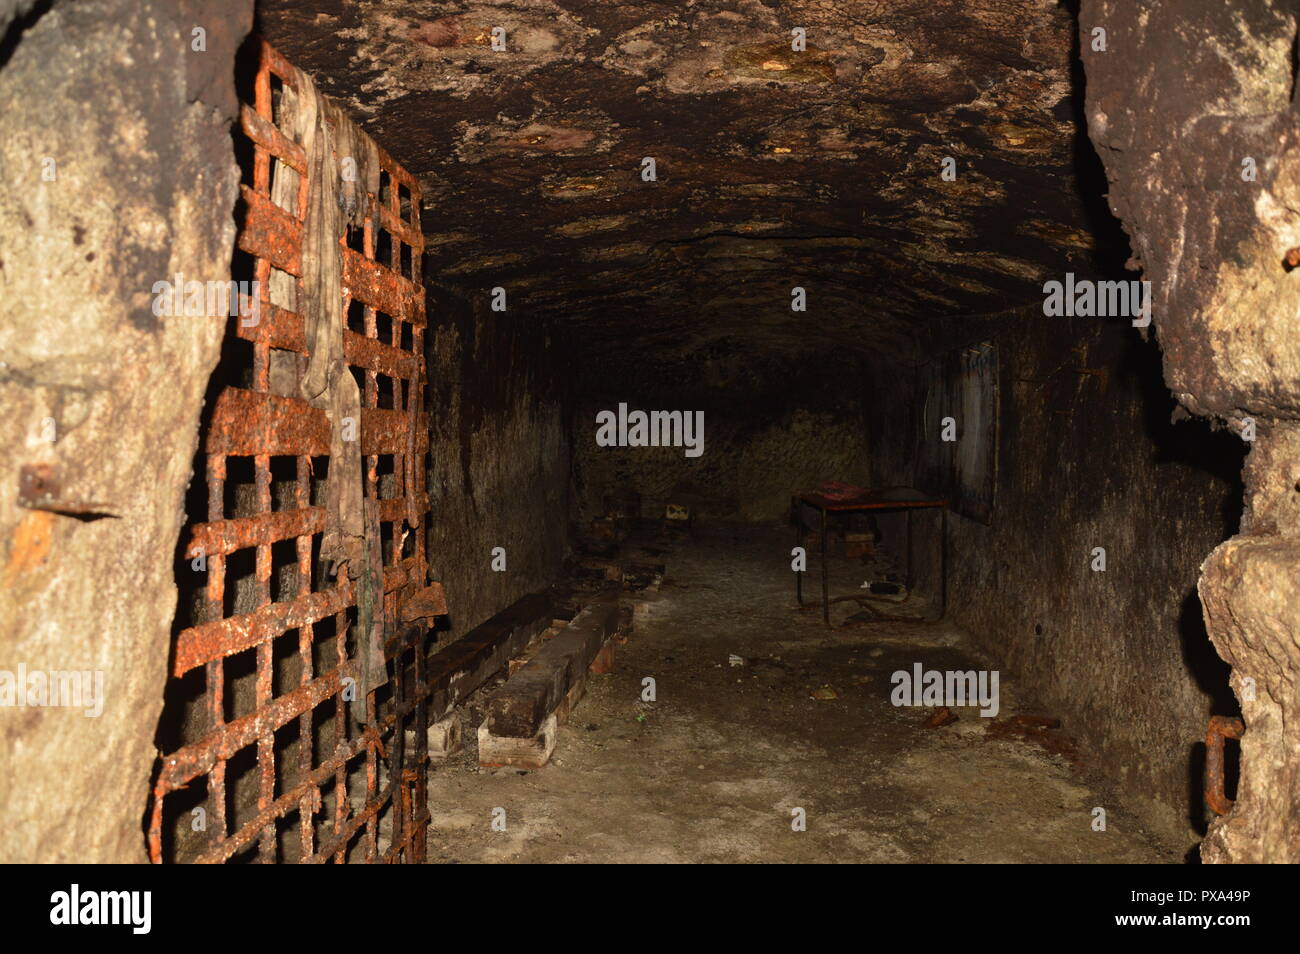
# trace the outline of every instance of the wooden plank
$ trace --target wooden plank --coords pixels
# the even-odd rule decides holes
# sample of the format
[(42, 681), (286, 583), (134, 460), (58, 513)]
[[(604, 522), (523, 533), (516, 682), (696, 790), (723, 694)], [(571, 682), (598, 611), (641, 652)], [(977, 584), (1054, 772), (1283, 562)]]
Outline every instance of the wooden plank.
[(513, 675), (488, 701), (485, 725), (493, 737), (530, 738), (536, 736), (546, 719), (555, 712), (570, 689), (584, 678), (588, 668), (606, 641), (618, 628), (620, 614), (616, 596), (604, 596), (583, 609), (563, 631), (547, 643), (530, 662)]
[(428, 681), (431, 687), (430, 721), (437, 721), (462, 702), (489, 678), (500, 670), (534, 638), (550, 625), (552, 617), (551, 601), (545, 594), (535, 593), (524, 597), (434, 655), (429, 662)]

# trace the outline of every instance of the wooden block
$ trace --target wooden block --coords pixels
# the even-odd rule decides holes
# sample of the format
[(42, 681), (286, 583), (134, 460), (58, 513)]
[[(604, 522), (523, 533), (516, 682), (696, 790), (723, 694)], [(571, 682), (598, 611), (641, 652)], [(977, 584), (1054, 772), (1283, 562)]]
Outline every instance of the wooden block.
[(609, 559), (593, 558), (587, 558), (579, 562), (573, 571), (574, 575), (581, 578), (597, 578), (609, 581), (621, 581), (623, 576), (622, 570), (617, 562)]
[(439, 719), (451, 711), (493, 675), (507, 665), (510, 658), (519, 654), (530, 641), (544, 630), (555, 615), (551, 600), (547, 595), (538, 593), (526, 596), (435, 654), (429, 661), (428, 680), (432, 689), (430, 718)]
[(493, 735), (526, 738), (536, 735), (547, 716), (555, 710), (571, 687), (585, 677), (588, 667), (608, 638), (617, 630), (620, 614), (616, 597), (607, 594), (581, 611), (565, 630), (546, 643), (533, 659), (515, 673), (488, 699), (486, 724)]
[(622, 490), (604, 495), (605, 516), (614, 519), (625, 519), (641, 517), (641, 495), (634, 491)]
[(664, 564), (638, 563), (628, 563), (623, 571), (623, 583), (626, 588), (632, 590), (648, 589), (652, 591), (657, 591), (661, 585), (665, 571)]
[(602, 675), (612, 673), (614, 666), (614, 644), (612, 640), (606, 642), (591, 662), (589, 670), (592, 674)]
[(564, 725), (572, 711), (585, 693), (585, 680), (581, 680), (572, 686), (557, 708), (555, 714), (558, 725)]
[(490, 732), (485, 721), (478, 730), (479, 762), (482, 767), (501, 767), (505, 766), (529, 769), (539, 769), (547, 764), (555, 747), (557, 728), (557, 717), (553, 714), (546, 718), (536, 734), (526, 738), (497, 736)]
[(647, 601), (640, 601), (632, 604), (632, 618), (633, 624), (639, 623), (643, 624), (647, 621), (654, 615), (656, 603)]
[(428, 727), (427, 734), (429, 756), (434, 759), (444, 759), (459, 752), (463, 748), (462, 725), (459, 712), (453, 712)]

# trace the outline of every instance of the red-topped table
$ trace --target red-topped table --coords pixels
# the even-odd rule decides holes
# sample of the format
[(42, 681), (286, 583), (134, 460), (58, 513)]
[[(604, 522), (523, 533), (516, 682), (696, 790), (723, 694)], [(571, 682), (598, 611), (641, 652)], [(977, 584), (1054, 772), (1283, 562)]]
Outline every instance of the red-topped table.
[[(829, 606), (834, 602), (851, 600), (864, 604), (872, 600), (871, 596), (846, 596), (832, 601), (829, 595), (827, 552), (828, 515), (834, 513), (864, 511), (905, 511), (907, 515), (907, 572), (906, 585), (910, 596), (912, 588), (912, 512), (921, 509), (939, 509), (941, 514), (938, 544), (940, 571), (939, 610), (935, 620), (942, 618), (946, 611), (946, 524), (947, 500), (929, 496), (910, 488), (891, 488), (884, 490), (869, 490), (857, 495), (846, 497), (815, 492), (799, 493), (792, 496), (792, 518), (799, 544), (804, 540), (805, 526), (799, 511), (800, 503), (820, 511), (820, 539), (823, 621), (829, 625)], [(800, 608), (804, 605), (802, 597), (802, 572), (796, 572), (796, 595)], [(906, 620), (910, 618), (883, 614), (869, 606), (864, 606), (880, 619)]]

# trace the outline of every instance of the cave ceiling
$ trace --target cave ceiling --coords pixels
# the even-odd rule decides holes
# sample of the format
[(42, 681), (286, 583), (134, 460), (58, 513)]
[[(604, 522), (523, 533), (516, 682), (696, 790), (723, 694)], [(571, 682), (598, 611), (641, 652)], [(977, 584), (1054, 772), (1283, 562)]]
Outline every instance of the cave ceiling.
[[(652, 2), (357, 0), (266, 0), (259, 7), (260, 31), (339, 100), (423, 184), (427, 280), (439, 291), (486, 302), (493, 286), (507, 288), (509, 310), (561, 330), (583, 348), (584, 365), (682, 386), (710, 376), (721, 386), (846, 354), (891, 361), (913, 360), (926, 320), (1003, 312), (1041, 300), (1042, 281), (1092, 264), (1095, 241), (1079, 185), (1073, 17), (1058, 0), (688, 0)], [(807, 311), (791, 311), (792, 287), (806, 289)], [(492, 49), (492, 30), (504, 29), (506, 50)], [(656, 181), (643, 179), (644, 158), (654, 158)], [(793, 51), (794, 28), (805, 30), (806, 49)], [(942, 176), (944, 157), (955, 159), (955, 181)]]

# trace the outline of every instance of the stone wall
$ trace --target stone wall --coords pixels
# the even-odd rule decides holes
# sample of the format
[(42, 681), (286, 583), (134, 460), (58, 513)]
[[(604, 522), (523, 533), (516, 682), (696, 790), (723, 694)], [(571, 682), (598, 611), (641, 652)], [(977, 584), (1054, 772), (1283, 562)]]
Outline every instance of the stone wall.
[(1187, 409), (1224, 423), (1252, 447), (1244, 473), (1246, 505), (1240, 534), (1219, 546), (1204, 564), (1199, 586), (1211, 640), (1233, 669), (1232, 681), (1247, 729), (1241, 744), (1241, 775), (1235, 808), (1212, 827), (1201, 852), (1206, 861), (1300, 862), (1300, 486), (1300, 280), (1291, 263), (1300, 241), (1300, 130), (1295, 106), (1297, 11), (1285, 0), (1157, 2), (1153, 0), (1082, 0), (1081, 36), (1103, 27), (1110, 39), (1105, 51), (1084, 44), (1088, 128), (1111, 181), (1110, 204), (1132, 239), (1135, 260), (1155, 289), (1154, 327), (1165, 353), (1164, 376)]
[[(486, 312), (438, 288), (429, 300), (428, 369), (432, 400), (428, 407), (432, 436), (431, 442), (429, 562), (433, 576), (444, 584), (451, 613), (449, 639), (458, 637), (524, 595), (544, 588), (555, 579), (568, 552), (570, 460), (566, 416), (566, 391), (560, 343), (552, 341), (544, 330), (522, 317)], [(505, 549), (505, 571), (493, 570), (493, 548)]]
[[(704, 452), (698, 457), (687, 457), (681, 447), (603, 447), (596, 445), (596, 413), (602, 410), (617, 410), (617, 401), (584, 402), (575, 416), (573, 438), (578, 515), (583, 522), (604, 512), (606, 497), (631, 492), (641, 495), (643, 517), (662, 517), (668, 501), (691, 505), (698, 517), (751, 521), (781, 520), (789, 511), (791, 494), (829, 479), (861, 483), (867, 479), (869, 449), (860, 409), (853, 407), (838, 411), (793, 407), (767, 417), (743, 418), (743, 409), (731, 412), (704, 412)], [(628, 402), (630, 410), (675, 409), (633, 400)]]
[[(152, 286), (179, 273), (187, 280), (229, 280), (238, 176), (229, 128), (236, 109), (233, 66), (235, 49), (252, 24), (252, 1), (56, 0), (12, 21), (0, 47), (0, 163), (7, 183), (0, 197), (0, 485), (0, 670), (102, 672), (102, 714), (88, 718), (80, 708), (0, 707), (0, 823), (4, 861), (117, 862), (144, 861), (143, 814), (155, 753), (152, 742), (161, 707), (176, 594), (172, 565), (206, 382), (218, 355), (224, 320), (154, 315)], [(42, 465), (50, 476), (40, 510), (17, 506), (21, 468)]]
[[(1205, 822), (1196, 783), (1202, 762), (1201, 744), (1208, 715), (1231, 710), (1225, 670), (1206, 640), (1195, 592), (1198, 567), (1205, 554), (1237, 528), (1239, 441), (1196, 420), (1170, 421), (1175, 405), (1161, 381), (1158, 353), (1123, 322), (1094, 319), (1051, 319), (1033, 315), (1003, 320), (987, 334), (998, 344), (1000, 399), (998, 465), (992, 520), (987, 524), (949, 513), (948, 613), (1009, 671), (1021, 693), (1061, 720), (1093, 768), (1114, 780), (1125, 805), (1166, 836), (1193, 844)], [(1105, 571), (1093, 570), (1097, 546), (1105, 549)]]
[[(582, 369), (578, 384), (583, 397), (573, 417), (575, 513), (582, 524), (604, 512), (607, 498), (629, 493), (639, 494), (645, 518), (662, 518), (666, 502), (687, 503), (700, 518), (753, 522), (786, 520), (792, 494), (831, 479), (863, 484), (869, 477), (871, 459), (881, 450), (869, 439), (872, 408), (865, 407), (859, 397), (866, 380), (891, 380), (896, 370), (874, 366), (852, 348), (833, 348), (811, 354), (795, 348), (778, 360), (771, 355), (754, 363), (739, 360), (740, 353), (704, 358), (686, 377), (657, 377), (648, 363), (639, 374), (608, 373), (598, 362)], [(700, 412), (704, 415), (703, 454), (688, 458), (683, 447), (604, 447), (596, 445), (597, 413), (617, 410), (621, 402), (630, 410)]]

